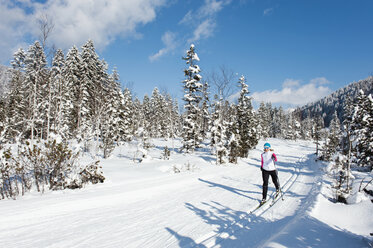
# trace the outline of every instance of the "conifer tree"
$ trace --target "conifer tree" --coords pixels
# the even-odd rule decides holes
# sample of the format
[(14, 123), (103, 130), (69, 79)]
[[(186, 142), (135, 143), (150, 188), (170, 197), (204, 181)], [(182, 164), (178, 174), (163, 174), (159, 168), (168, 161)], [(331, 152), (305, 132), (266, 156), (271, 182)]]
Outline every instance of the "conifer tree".
[(251, 103), (251, 99), (248, 95), (249, 93), (245, 78), (242, 75), (239, 80), (239, 85), (241, 89), (237, 107), (237, 116), (239, 132), (239, 136), (240, 138), (238, 142), (240, 149), (240, 157), (246, 158), (250, 149), (253, 149), (257, 145), (259, 137), (258, 136), (257, 126), (257, 121), (255, 117), (253, 108)]
[(372, 170), (373, 162), (373, 126), (373, 99), (371, 94), (367, 96), (365, 94), (361, 89), (354, 105), (352, 121), (351, 125), (353, 144), (354, 151), (357, 162), (359, 166), (366, 167)]
[(168, 93), (165, 97), (165, 109), (164, 107), (165, 120), (164, 137), (167, 138), (175, 138), (177, 135), (178, 122), (178, 118), (179, 114), (178, 113), (177, 107), (173, 106), (176, 104), (177, 106), (177, 101), (174, 101), (171, 96)]
[(152, 126), (151, 132), (151, 136), (154, 137), (162, 137), (165, 133), (165, 117), (163, 111), (163, 107), (165, 103), (163, 97), (160, 93), (158, 89), (159, 88), (154, 88), (152, 95), (150, 100), (151, 110), (150, 122)]
[(145, 117), (144, 113), (142, 109), (142, 104), (140, 100), (136, 97), (133, 102), (133, 122), (131, 128), (131, 135), (138, 138), (140, 137), (140, 133), (139, 135), (140, 129), (144, 128), (143, 126)]
[(239, 130), (236, 111), (237, 109), (236, 107), (233, 103), (230, 107), (228, 123), (227, 124), (227, 130), (228, 148), (227, 146), (228, 152), (229, 162), (237, 164), (237, 160), (240, 155), (240, 151), (239, 142), (240, 139), (239, 134)]
[(119, 128), (120, 136), (119, 140), (123, 142), (126, 142), (131, 140), (135, 132), (135, 121), (134, 106), (132, 98), (132, 94), (130, 90), (126, 87), (123, 92), (123, 93), (120, 94), (120, 101), (118, 102), (119, 106)]
[(13, 69), (11, 71), (11, 80), (9, 86), (9, 90), (5, 97), (4, 102), (4, 115), (2, 135), (5, 139), (9, 140), (14, 141), (24, 135), (25, 127), (27, 122), (26, 117), (27, 110), (28, 106), (26, 101), (24, 101), (25, 91), (24, 83), (25, 79), (25, 62), (26, 54), (23, 49), (18, 49), (14, 54), (11, 63)]
[(65, 79), (65, 60), (63, 52), (59, 49), (56, 53), (54, 57), (52, 62), (51, 77), (51, 84), (52, 88), (50, 96), (52, 97), (51, 114), (54, 118), (51, 123), (51, 130), (56, 134), (66, 139), (71, 136), (70, 131), (70, 125), (71, 127), (70, 119), (73, 109), (72, 101), (71, 100), (72, 96), (71, 87), (70, 81)]
[[(103, 111), (103, 118), (101, 122), (100, 132), (101, 142), (102, 142), (101, 146), (104, 152), (104, 158), (108, 157), (114, 149), (116, 145), (118, 145), (121, 140), (121, 127), (123, 121), (122, 117), (123, 113), (123, 109), (122, 106), (124, 101), (123, 98), (124, 98), (121, 90), (119, 80), (119, 75), (114, 67), (113, 73), (111, 74), (107, 83), (106, 90), (107, 95), (104, 97), (106, 98)], [(128, 128), (125, 129), (128, 130)]]
[(46, 65), (46, 58), (43, 50), (39, 42), (37, 40), (34, 44), (29, 47), (25, 60), (25, 70), (26, 74), (25, 89), (25, 100), (28, 107), (26, 115), (28, 127), (27, 128), (30, 133), (31, 140), (34, 140), (35, 137), (43, 138), (43, 125), (46, 118), (45, 114), (46, 112), (46, 102), (45, 98), (48, 87), (49, 79), (49, 74)]
[(314, 133), (314, 137), (313, 135), (314, 142), (316, 145), (316, 156), (318, 156), (319, 149), (321, 138), (322, 140), (322, 128), (324, 128), (324, 122), (322, 117), (320, 116), (316, 116), (318, 117), (314, 118), (314, 124), (313, 122), (314, 128), (313, 126)]
[(187, 56), (183, 58), (189, 66), (184, 72), (186, 78), (183, 82), (183, 86), (185, 95), (184, 95), (183, 99), (185, 102), (184, 106), (185, 110), (185, 115), (183, 131), (183, 145), (182, 149), (184, 149), (188, 152), (192, 152), (198, 147), (202, 140), (200, 133), (201, 128), (198, 121), (200, 113), (201, 113), (199, 105), (202, 97), (201, 93), (203, 85), (200, 82), (202, 78), (199, 73), (201, 71), (199, 67), (196, 63), (199, 59), (197, 54), (195, 51), (195, 46), (192, 44), (190, 48), (187, 52)]
[(151, 138), (150, 134), (152, 129), (151, 120), (152, 113), (150, 99), (148, 95), (144, 95), (142, 106), (142, 110), (144, 114), (143, 122), (142, 127), (143, 127), (141, 132), (140, 133), (141, 138), (142, 136), (143, 147), (146, 149), (150, 147), (151, 145), (151, 143), (150, 138)]
[(323, 160), (330, 161), (332, 157), (337, 151), (337, 150), (340, 146), (341, 132), (340, 122), (337, 115), (337, 112), (335, 111), (333, 118), (330, 124), (328, 135), (325, 144), (324, 142), (323, 153)]
[(259, 123), (258, 130), (259, 136), (265, 139), (266, 139), (270, 136), (269, 131), (270, 133), (270, 127), (271, 121), (270, 110), (268, 107), (268, 105), (265, 105), (264, 102), (261, 102), (259, 107), (258, 110), (258, 125)]
[(211, 143), (213, 154), (217, 155), (216, 156), (216, 162), (217, 164), (221, 164), (226, 163), (225, 158), (227, 154), (227, 148), (226, 148), (228, 141), (226, 135), (226, 128), (227, 124), (224, 120), (222, 114), (222, 102), (223, 102), (222, 98), (219, 99), (216, 95), (215, 100), (214, 107), (214, 111), (212, 117), (211, 138)]
[(350, 189), (350, 174), (352, 158), (352, 142), (351, 131), (352, 133), (351, 127), (353, 112), (353, 103), (351, 98), (350, 97), (346, 100), (346, 104), (344, 107), (344, 119), (342, 127), (343, 132), (342, 133), (342, 138), (341, 142), (343, 154), (345, 155), (347, 160), (346, 173), (344, 173), (348, 176), (346, 177), (347, 193)]
[(270, 137), (278, 138), (282, 138), (282, 130), (284, 123), (284, 118), (285, 120), (284, 113), (282, 107), (277, 108), (276, 106), (273, 110), (273, 112), (270, 130)]
[(70, 126), (72, 134), (75, 136), (80, 143), (84, 139), (85, 127), (88, 120), (88, 114), (89, 110), (88, 101), (89, 97), (88, 90), (88, 86), (83, 79), (82, 59), (77, 48), (74, 45), (68, 52), (66, 56), (66, 62), (65, 66), (64, 73), (65, 80), (67, 80), (67, 84), (71, 86), (71, 95), (72, 107), (71, 122)]
[(88, 40), (82, 47), (81, 53), (82, 63), (82, 80), (88, 94), (88, 105), (84, 108), (88, 108), (85, 114), (85, 121), (82, 130), (84, 134), (84, 140), (86, 145), (90, 140), (95, 139), (95, 154), (98, 150), (98, 145), (101, 126), (104, 114), (105, 104), (105, 95), (107, 95), (106, 88), (105, 86), (107, 83), (109, 76), (106, 71), (107, 70), (105, 62), (100, 61), (94, 47), (93, 40)]

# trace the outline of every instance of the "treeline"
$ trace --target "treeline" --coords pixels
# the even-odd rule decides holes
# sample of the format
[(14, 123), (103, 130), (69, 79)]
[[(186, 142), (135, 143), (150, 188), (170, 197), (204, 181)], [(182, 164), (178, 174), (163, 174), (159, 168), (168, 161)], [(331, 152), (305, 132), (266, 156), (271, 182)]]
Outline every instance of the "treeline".
[[(128, 88), (122, 89), (119, 76), (115, 69), (109, 74), (107, 63), (97, 55), (92, 41), (88, 41), (79, 49), (74, 46), (65, 55), (61, 50), (57, 50), (49, 67), (43, 49), (39, 42), (35, 42), (27, 51), (20, 49), (15, 53), (12, 62), (11, 78), (7, 92), (0, 100), (0, 141), (3, 146), (0, 167), (1, 173), (0, 192), (2, 197), (12, 197), (30, 189), (32, 183), (38, 191), (43, 191), (45, 185), (48, 189), (78, 188), (89, 182), (95, 183), (105, 181), (97, 161), (87, 166), (80, 166), (76, 161), (79, 152), (88, 152), (94, 156), (101, 155), (104, 159), (111, 155), (116, 146), (137, 139), (142, 152), (152, 146), (151, 138), (181, 138), (184, 144), (176, 151), (190, 153), (207, 144), (216, 158), (216, 163), (237, 163), (238, 158), (246, 158), (251, 150), (256, 146), (260, 138), (313, 139), (318, 143), (325, 135), (322, 115), (303, 118), (299, 110), (287, 113), (280, 107), (273, 107), (268, 103), (262, 103), (257, 111), (253, 109), (251, 96), (244, 75), (236, 82), (240, 97), (234, 102), (226, 101), (219, 92), (211, 98), (209, 83), (201, 78), (198, 57), (193, 44), (184, 56), (186, 67), (184, 71), (185, 79), (182, 83), (184, 92), (183, 105), (184, 111), (179, 112), (179, 102), (168, 94), (155, 88), (150, 96), (145, 95), (143, 99), (134, 98), (132, 93)], [(165, 155), (170, 151), (165, 147)], [(80, 149), (73, 149), (73, 144)]]

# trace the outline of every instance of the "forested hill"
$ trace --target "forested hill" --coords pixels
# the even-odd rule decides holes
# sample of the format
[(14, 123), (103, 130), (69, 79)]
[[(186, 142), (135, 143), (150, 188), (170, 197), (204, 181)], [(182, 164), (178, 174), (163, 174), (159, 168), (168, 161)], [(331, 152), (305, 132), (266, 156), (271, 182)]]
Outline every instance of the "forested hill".
[(335, 111), (337, 111), (338, 116), (341, 122), (344, 118), (344, 105), (346, 107), (347, 99), (351, 98), (353, 101), (357, 97), (360, 90), (364, 91), (365, 95), (368, 95), (373, 92), (373, 75), (365, 79), (355, 82), (354, 82), (340, 89), (325, 97), (318, 101), (303, 106), (296, 110), (300, 112), (302, 120), (309, 116), (313, 117), (318, 116), (323, 116), (325, 126), (328, 127), (331, 120)]

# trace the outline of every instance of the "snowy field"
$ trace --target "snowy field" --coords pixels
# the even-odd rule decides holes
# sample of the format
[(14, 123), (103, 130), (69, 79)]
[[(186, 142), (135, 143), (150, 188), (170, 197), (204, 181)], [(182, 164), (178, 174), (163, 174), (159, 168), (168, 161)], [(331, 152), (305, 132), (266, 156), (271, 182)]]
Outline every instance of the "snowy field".
[[(187, 155), (173, 152), (169, 160), (160, 159), (164, 146), (172, 147), (171, 141), (154, 140), (155, 147), (149, 151), (149, 156), (140, 163), (133, 161), (136, 151), (136, 145), (119, 146), (111, 158), (101, 161), (106, 179), (105, 183), (87, 186), (85, 189), (48, 192), (42, 195), (34, 192), (15, 200), (0, 200), (0, 247), (12, 248), (59, 247), (230, 247), (369, 247), (372, 240), (368, 233), (373, 232), (373, 205), (368, 197), (361, 194), (355, 196), (355, 203), (350, 205), (332, 203), (330, 199), (333, 195), (329, 182), (330, 178), (323, 175), (326, 164), (315, 162), (314, 146), (311, 142), (301, 141), (294, 142), (275, 139), (268, 139), (279, 159), (278, 165), (280, 181), (285, 194), (284, 201), (280, 200), (271, 207), (267, 205), (252, 213), (261, 198), (261, 188), (260, 155), (264, 141), (259, 142), (257, 149), (250, 151), (249, 159), (239, 160), (238, 164), (216, 165), (214, 157), (210, 155), (208, 147), (192, 154)], [(363, 176), (356, 173), (355, 187)], [(274, 189), (274, 184), (269, 184), (269, 195)], [(179, 141), (175, 141), (175, 147), (180, 147)]]

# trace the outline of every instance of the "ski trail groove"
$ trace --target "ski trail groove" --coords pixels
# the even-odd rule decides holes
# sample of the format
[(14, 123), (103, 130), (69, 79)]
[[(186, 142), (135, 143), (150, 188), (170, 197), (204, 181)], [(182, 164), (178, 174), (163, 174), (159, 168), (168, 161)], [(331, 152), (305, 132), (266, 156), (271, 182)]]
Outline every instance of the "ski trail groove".
[[(225, 232), (216, 232), (212, 231), (195, 240), (195, 243), (199, 245), (203, 245), (207, 247), (213, 247), (217, 245), (223, 241), (229, 235)], [(286, 192), (296, 183), (298, 178), (300, 174), (300, 170), (299, 165), (301, 165), (305, 160), (306, 155), (304, 155), (298, 159), (296, 163), (292, 166), (295, 172), (290, 176), (290, 178), (286, 180), (284, 184), (281, 185), (284, 195), (286, 195)], [(253, 217), (259, 217), (266, 213), (270, 209), (276, 204), (272, 205), (268, 205), (263, 209), (259, 208), (262, 210), (258, 215), (257, 212), (253, 213), (251, 212), (256, 209), (253, 209), (248, 211), (249, 216), (241, 217), (240, 216), (240, 220), (245, 221), (249, 220), (249, 223)], [(230, 229), (236, 230), (245, 225), (239, 221), (234, 221), (228, 226), (224, 228), (227, 229), (232, 228)], [(222, 241), (217, 243), (215, 240), (220, 237)]]

